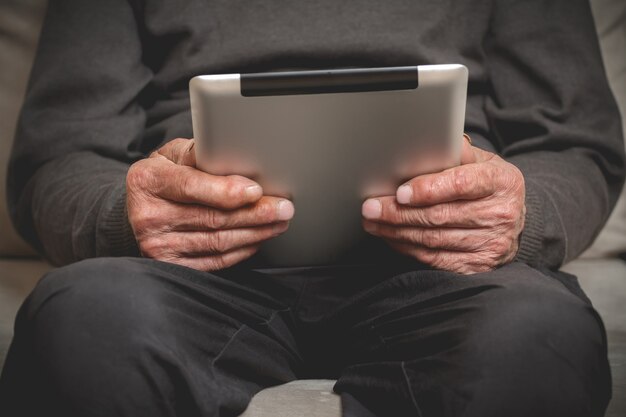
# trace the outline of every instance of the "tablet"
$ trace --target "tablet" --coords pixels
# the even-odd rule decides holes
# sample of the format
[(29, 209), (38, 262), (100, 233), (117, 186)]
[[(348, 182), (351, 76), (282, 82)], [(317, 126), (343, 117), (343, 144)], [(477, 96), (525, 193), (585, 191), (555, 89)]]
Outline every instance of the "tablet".
[(242, 175), (255, 180), (262, 186), (266, 195), (284, 196), (293, 200), (296, 210), (288, 231), (279, 237), (264, 243), (260, 252), (266, 264), (273, 267), (329, 265), (337, 264), (366, 238), (361, 221), (361, 206), (364, 199), (375, 196), (394, 195), (397, 187), (405, 181), (420, 174), (438, 171), (459, 164), (464, 124), (468, 72), (465, 66), (452, 64), (423, 66), (211, 75), (196, 76), (190, 82), (190, 95), (197, 164), (200, 169), (215, 175)]

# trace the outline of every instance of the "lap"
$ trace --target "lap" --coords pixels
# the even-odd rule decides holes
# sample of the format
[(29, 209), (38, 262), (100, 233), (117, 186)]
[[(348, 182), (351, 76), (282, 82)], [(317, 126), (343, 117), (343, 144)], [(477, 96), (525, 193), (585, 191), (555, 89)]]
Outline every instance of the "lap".
[[(211, 274), (146, 259), (128, 258), (101, 258), (84, 261), (55, 270), (43, 277), (18, 314), (15, 337), (2, 378), (3, 394), (26, 407), (50, 407), (60, 413), (90, 415), (95, 395), (108, 407), (117, 407), (117, 411), (101, 409), (102, 413), (130, 415), (211, 415), (220, 412), (236, 415), (242, 411), (253, 394), (262, 388), (295, 379), (300, 365), (298, 349), (291, 336), (292, 323), (289, 303), (295, 298), (293, 290), (268, 281), (266, 277), (251, 271), (228, 270)], [(38, 379), (49, 402), (29, 403), (24, 394), (32, 391), (25, 388), (34, 378)], [(67, 398), (65, 403), (55, 403), (55, 398)], [(164, 398), (173, 399), (171, 403), (163, 402)], [(126, 393), (133, 393), (130, 402)]]
[[(590, 410), (606, 407), (609, 383), (604, 330), (597, 314), (585, 298), (576, 292), (575, 277), (556, 277), (516, 263), (488, 273), (464, 276), (438, 271), (412, 271), (395, 276), (349, 302), (346, 311), (356, 308), (362, 312), (358, 320), (338, 315), (351, 335), (344, 340), (354, 354), (347, 361), (336, 388), (340, 392), (362, 400), (381, 414), (380, 404), (397, 404), (405, 408), (396, 415), (504, 415), (542, 415), (594, 415)], [(368, 401), (376, 394), (389, 396), (386, 400)], [(573, 279), (567, 287), (562, 280)]]
[[(97, 370), (100, 379), (119, 380), (119, 375), (107, 374), (123, 367), (126, 387), (131, 390), (134, 374), (138, 393), (145, 385), (146, 369), (157, 373), (147, 377), (162, 390), (150, 395), (185, 393), (184, 403), (204, 412), (216, 407), (236, 415), (258, 389), (299, 377), (340, 377), (336, 389), (345, 396), (347, 407), (386, 416), (393, 405), (395, 415), (489, 415), (516, 398), (532, 405), (538, 392), (566, 381), (592, 380), (600, 388), (590, 393), (582, 382), (565, 388), (564, 395), (585, 399), (587, 405), (606, 402), (606, 358), (604, 332), (593, 308), (559, 279), (521, 264), (512, 264), (492, 272), (467, 276), (425, 269), (395, 268), (338, 268), (322, 272), (286, 274), (279, 279), (269, 274), (236, 268), (211, 274), (146, 259), (124, 258), (87, 260), (55, 271), (43, 278), (20, 312), (16, 341), (26, 333), (37, 336), (34, 345), (46, 350), (39, 360), (60, 381), (69, 381), (66, 396), (86, 369)], [(7, 360), (27, 385), (27, 373), (19, 365), (19, 352)], [(546, 411), (520, 408), (520, 412), (539, 416)], [(86, 379), (82, 387), (103, 382)], [(548, 376), (537, 378), (543, 368)]]

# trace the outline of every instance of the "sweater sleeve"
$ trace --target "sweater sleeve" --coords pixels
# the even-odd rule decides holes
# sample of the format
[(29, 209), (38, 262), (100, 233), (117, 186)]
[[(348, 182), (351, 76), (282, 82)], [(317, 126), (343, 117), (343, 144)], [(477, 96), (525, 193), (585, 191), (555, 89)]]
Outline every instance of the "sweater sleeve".
[(496, 0), (485, 46), (491, 92), (485, 100), (485, 111), (489, 120), (492, 141), (500, 153), (523, 172), (526, 183), (526, 224), (521, 237), (518, 259), (531, 265), (555, 268), (579, 255), (592, 241), (606, 220), (618, 197), (624, 177), (624, 151), (619, 113), (606, 79), (588, 0), (527, 0)]
[(125, 211), (125, 175), (130, 164), (141, 156), (139, 145), (146, 120), (145, 112), (141, 105), (143, 91), (151, 79), (152, 73), (142, 62), (141, 42), (133, 8), (124, 0), (99, 1), (71, 0), (52, 0), (49, 4), (24, 106), (19, 121), (8, 173), (8, 201), (13, 220), (21, 234), (54, 264), (64, 264), (89, 257), (139, 254)]

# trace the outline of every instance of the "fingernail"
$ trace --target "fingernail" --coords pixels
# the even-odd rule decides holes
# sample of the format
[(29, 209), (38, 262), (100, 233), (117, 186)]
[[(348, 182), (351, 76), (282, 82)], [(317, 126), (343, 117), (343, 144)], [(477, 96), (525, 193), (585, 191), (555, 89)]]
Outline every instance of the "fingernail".
[(413, 193), (412, 187), (409, 185), (402, 185), (402, 186), (398, 188), (396, 195), (397, 202), (401, 204), (409, 204), (411, 200)]
[(292, 219), (294, 214), (294, 207), (291, 201), (287, 200), (281, 200), (278, 204), (278, 220), (284, 221)]
[(246, 197), (251, 199), (254, 198), (260, 198), (262, 195), (262, 187), (258, 185), (253, 185), (246, 187), (245, 191)]
[(362, 208), (362, 215), (367, 219), (376, 219), (381, 217), (382, 213), (382, 207), (381, 202), (377, 199), (368, 199), (363, 203)]

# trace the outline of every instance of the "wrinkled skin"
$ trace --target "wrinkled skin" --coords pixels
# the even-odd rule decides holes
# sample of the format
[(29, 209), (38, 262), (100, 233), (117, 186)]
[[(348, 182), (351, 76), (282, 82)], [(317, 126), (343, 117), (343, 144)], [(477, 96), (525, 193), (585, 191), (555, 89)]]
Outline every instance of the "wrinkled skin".
[(262, 188), (252, 180), (241, 176), (213, 176), (196, 168), (193, 139), (175, 139), (153, 153), (147, 158), (134, 163), (129, 169), (126, 180), (128, 218), (143, 256), (206, 271), (223, 269), (245, 260), (256, 252), (262, 242), (277, 236), (286, 231), (294, 212), (293, 204), (287, 199), (264, 196)]
[[(193, 139), (175, 139), (150, 155), (132, 165), (127, 176), (127, 203), (128, 217), (142, 254), (147, 257), (208, 271), (223, 269), (241, 262), (256, 253), (262, 243), (285, 232), (294, 213), (294, 206), (289, 200), (264, 195), (261, 187), (250, 179), (240, 176), (214, 176), (196, 169)], [(397, 251), (439, 269), (468, 274), (488, 271), (513, 260), (519, 247), (519, 238), (524, 226), (525, 210), (525, 188), (523, 175), (516, 167), (494, 154), (477, 148), (464, 140), (461, 165), (438, 173), (418, 176), (399, 187), (395, 196), (381, 197), (365, 201), (362, 208), (364, 230), (374, 235), (383, 238)]]
[(519, 169), (497, 155), (477, 148), (464, 139), (461, 165), (438, 173), (418, 176), (399, 187), (395, 196), (383, 197), (366, 200), (362, 206), (363, 226), (368, 233), (383, 238), (397, 251), (439, 269), (465, 274), (471, 274), (488, 271), (513, 260), (519, 248), (519, 238), (524, 226), (525, 212), (525, 185), (523, 176)]

